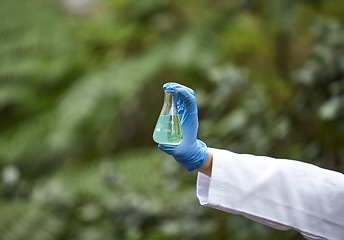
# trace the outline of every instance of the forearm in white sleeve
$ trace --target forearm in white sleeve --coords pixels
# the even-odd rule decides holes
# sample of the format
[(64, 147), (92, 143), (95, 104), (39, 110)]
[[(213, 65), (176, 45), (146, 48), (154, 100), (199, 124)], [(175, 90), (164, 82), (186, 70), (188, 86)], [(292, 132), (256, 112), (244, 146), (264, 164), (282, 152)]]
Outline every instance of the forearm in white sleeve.
[(226, 150), (212, 149), (213, 157), (212, 175), (209, 177), (201, 173), (198, 174), (197, 185), (197, 195), (201, 204), (224, 211), (245, 216), (250, 219), (281, 230), (295, 229), (308, 239), (320, 239), (339, 240), (344, 239), (344, 174), (320, 168), (311, 164), (297, 161), (244, 154), (237, 154)]

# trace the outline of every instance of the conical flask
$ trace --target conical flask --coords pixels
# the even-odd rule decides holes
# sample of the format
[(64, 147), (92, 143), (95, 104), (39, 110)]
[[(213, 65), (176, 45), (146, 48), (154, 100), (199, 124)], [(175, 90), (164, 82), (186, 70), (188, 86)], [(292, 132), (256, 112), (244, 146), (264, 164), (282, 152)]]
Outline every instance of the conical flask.
[(183, 139), (182, 131), (181, 126), (180, 119), (177, 108), (177, 92), (172, 90), (165, 90), (164, 97), (164, 102), (163, 107), (156, 125), (153, 135), (153, 139), (156, 143), (168, 145), (177, 145), (181, 143)]

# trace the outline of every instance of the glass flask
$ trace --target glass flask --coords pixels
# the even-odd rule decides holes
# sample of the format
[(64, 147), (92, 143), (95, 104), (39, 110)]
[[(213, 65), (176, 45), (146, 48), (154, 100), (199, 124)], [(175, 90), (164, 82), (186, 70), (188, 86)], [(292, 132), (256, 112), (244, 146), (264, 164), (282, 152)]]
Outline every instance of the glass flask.
[(180, 120), (177, 107), (177, 92), (172, 90), (165, 90), (164, 97), (164, 102), (163, 107), (156, 125), (153, 135), (153, 139), (156, 143), (168, 145), (177, 145), (182, 142), (183, 138)]

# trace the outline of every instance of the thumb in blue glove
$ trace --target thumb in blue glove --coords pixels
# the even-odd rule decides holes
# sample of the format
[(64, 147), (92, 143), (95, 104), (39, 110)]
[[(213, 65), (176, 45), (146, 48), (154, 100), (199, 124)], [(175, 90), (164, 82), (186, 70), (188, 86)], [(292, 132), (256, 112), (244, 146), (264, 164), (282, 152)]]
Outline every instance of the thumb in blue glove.
[(183, 136), (183, 140), (180, 144), (176, 146), (159, 144), (158, 147), (167, 154), (172, 155), (175, 159), (179, 163), (190, 172), (200, 168), (204, 163), (207, 159), (208, 155), (208, 151), (207, 147), (205, 143), (197, 139), (198, 125), (198, 114), (196, 100), (194, 91), (191, 89), (182, 85), (175, 83), (166, 83), (163, 87), (164, 90), (172, 90), (177, 91), (177, 102), (178, 112), (180, 117), (181, 125)]

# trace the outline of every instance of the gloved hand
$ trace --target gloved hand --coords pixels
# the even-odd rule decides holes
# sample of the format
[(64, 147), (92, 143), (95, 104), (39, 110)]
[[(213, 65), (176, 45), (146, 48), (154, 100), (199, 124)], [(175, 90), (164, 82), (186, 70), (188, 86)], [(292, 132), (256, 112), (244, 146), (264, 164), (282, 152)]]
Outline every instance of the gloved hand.
[(183, 140), (180, 144), (176, 146), (159, 144), (158, 147), (167, 154), (172, 155), (175, 159), (179, 163), (190, 172), (195, 170), (201, 167), (207, 159), (208, 155), (208, 151), (207, 147), (205, 143), (197, 139), (198, 125), (198, 114), (196, 100), (194, 91), (191, 89), (182, 85), (175, 83), (166, 83), (163, 87), (164, 90), (174, 90), (178, 92), (177, 105), (180, 118), (182, 131), (183, 135)]

